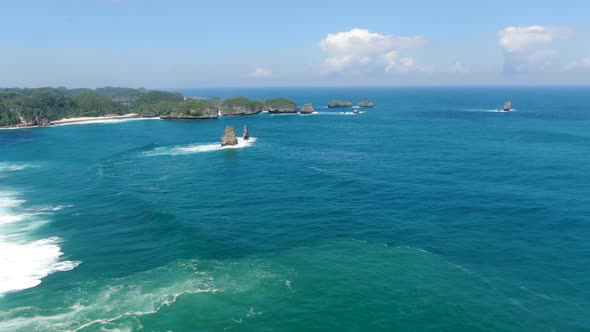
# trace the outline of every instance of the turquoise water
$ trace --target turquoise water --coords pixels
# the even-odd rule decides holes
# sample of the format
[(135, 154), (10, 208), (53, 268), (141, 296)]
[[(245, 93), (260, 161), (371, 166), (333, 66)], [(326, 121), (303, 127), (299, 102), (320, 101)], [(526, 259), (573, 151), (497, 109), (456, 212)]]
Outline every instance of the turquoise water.
[[(206, 96), (291, 97), (300, 105), (311, 101), (319, 113), (310, 115), (261, 115), (200, 121), (141, 120), (0, 131), (0, 331), (326, 331), (577, 331), (590, 329), (590, 108), (588, 88), (400, 88), (396, 89), (266, 89), (184, 90), (185, 95)], [(220, 149), (217, 144), (225, 125), (248, 126), (255, 140), (236, 149)], [(332, 99), (373, 100), (378, 106), (358, 115), (320, 107)], [(492, 112), (510, 98), (517, 111), (509, 113)]]

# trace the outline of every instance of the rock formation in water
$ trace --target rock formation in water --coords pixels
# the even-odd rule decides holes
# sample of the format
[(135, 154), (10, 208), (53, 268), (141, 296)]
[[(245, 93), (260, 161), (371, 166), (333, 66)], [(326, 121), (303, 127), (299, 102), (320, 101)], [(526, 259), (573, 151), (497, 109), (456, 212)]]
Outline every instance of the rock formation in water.
[(345, 108), (352, 107), (353, 105), (351, 102), (338, 100), (333, 100), (328, 104), (328, 108)]
[(242, 97), (237, 97), (224, 100), (221, 105), (221, 115), (225, 116), (228, 115), (232, 116), (239, 115), (251, 115), (258, 114), (263, 111), (264, 105), (263, 101), (255, 100), (250, 100), (246, 98)]
[(303, 106), (300, 111), (301, 114), (310, 114), (315, 112), (315, 111), (312, 104), (308, 103)]
[(263, 110), (272, 113), (297, 113), (297, 105), (291, 100), (287, 98), (275, 98), (273, 99), (268, 99), (264, 101), (264, 105)]
[(248, 140), (250, 137), (248, 130), (248, 129), (247, 125), (244, 125), (243, 130), (243, 138), (244, 140)]
[(238, 140), (237, 140), (235, 128), (232, 126), (227, 126), (221, 138), (221, 146), (236, 145), (238, 144)]
[(358, 103), (358, 106), (364, 108), (369, 108), (374, 107), (375, 104), (373, 102), (367, 101), (362, 101)]

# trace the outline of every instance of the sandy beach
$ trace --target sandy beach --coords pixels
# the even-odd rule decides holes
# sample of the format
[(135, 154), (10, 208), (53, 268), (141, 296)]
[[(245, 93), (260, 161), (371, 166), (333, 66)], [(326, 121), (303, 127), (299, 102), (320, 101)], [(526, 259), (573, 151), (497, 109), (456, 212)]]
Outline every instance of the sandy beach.
[(114, 119), (118, 119), (137, 118), (139, 114), (135, 113), (128, 113), (130, 114), (118, 115), (113, 115), (94, 117), (84, 117), (66, 118), (54, 121), (51, 122), (52, 125), (81, 122), (98, 121), (109, 120)]

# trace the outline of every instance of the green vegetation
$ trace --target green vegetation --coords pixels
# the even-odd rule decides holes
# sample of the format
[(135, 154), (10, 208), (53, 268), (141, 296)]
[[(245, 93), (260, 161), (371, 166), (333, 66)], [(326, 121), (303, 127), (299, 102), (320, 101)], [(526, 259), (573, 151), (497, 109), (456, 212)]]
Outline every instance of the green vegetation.
[(185, 98), (179, 93), (138, 89), (107, 87), (95, 89), (74, 89), (45, 87), (36, 89), (28, 89), (14, 88), (0, 89), (0, 127), (17, 126), (37, 126), (48, 125), (52, 122), (63, 118), (84, 117), (93, 117), (109, 115), (118, 115), (134, 113), (140, 116), (148, 117), (159, 116), (163, 118), (216, 118), (220, 112), (224, 115), (240, 115), (257, 114), (265, 110), (275, 112), (297, 112), (297, 106), (291, 99), (281, 98), (262, 100), (252, 100), (242, 97), (233, 98), (225, 100), (219, 98), (203, 99)]
[(72, 109), (72, 113), (78, 113), (79, 116), (98, 116), (112, 114), (123, 114), (124, 109), (123, 109), (122, 105), (104, 96), (94, 92), (83, 92), (71, 98), (76, 108)]
[(221, 105), (221, 111), (223, 115), (237, 115), (256, 114), (262, 112), (264, 107), (264, 101), (258, 100), (250, 100), (246, 98), (242, 97), (228, 99), (223, 101)]
[(174, 111), (165, 117), (170, 118), (180, 118), (185, 117), (192, 118), (190, 117), (199, 118), (216, 118), (218, 115), (220, 100), (218, 99), (213, 99), (193, 100), (189, 99), (179, 104), (175, 111)]
[(264, 100), (264, 109), (268, 111), (275, 111), (292, 112), (296, 112), (297, 110), (297, 105), (291, 100), (287, 98), (277, 98), (273, 99), (270, 99)]
[(351, 107), (354, 105), (350, 102), (338, 100), (332, 100), (328, 105), (329, 108), (346, 107)]
[(183, 96), (179, 93), (175, 93), (159, 91), (150, 91), (143, 94), (129, 105), (129, 109), (133, 112), (145, 117), (160, 116), (174, 111), (183, 100)]
[(10, 92), (3, 91), (0, 101), (0, 125), (4, 126), (25, 125), (45, 125), (54, 120), (70, 114), (72, 110), (76, 110), (74, 102), (69, 98), (63, 95), (55, 93), (55, 91), (43, 89), (39, 89), (39, 91), (31, 93), (27, 91), (22, 95), (15, 93), (14, 91)]
[(358, 106), (361, 107), (374, 107), (374, 103), (369, 101), (362, 101), (358, 103)]

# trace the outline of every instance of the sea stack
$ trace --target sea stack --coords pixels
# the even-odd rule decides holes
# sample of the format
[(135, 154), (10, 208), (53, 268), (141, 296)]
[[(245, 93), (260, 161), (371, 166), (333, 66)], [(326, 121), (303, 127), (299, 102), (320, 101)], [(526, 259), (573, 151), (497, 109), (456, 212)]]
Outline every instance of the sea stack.
[(248, 140), (250, 137), (248, 130), (248, 129), (247, 125), (244, 125), (243, 130), (243, 138), (244, 140)]
[(236, 145), (238, 144), (235, 128), (232, 126), (227, 126), (221, 138), (221, 146)]
[(307, 103), (309, 104), (305, 104), (300, 110), (300, 113), (303, 114), (311, 114), (315, 112), (315, 111), (312, 104), (311, 103)]

